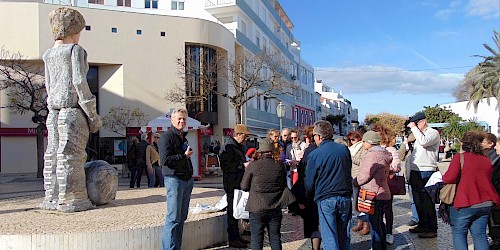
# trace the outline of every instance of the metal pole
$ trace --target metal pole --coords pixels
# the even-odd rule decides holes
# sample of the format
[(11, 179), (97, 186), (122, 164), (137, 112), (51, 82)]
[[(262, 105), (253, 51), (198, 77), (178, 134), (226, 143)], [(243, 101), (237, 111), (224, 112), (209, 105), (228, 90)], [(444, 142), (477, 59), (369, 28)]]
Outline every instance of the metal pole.
[(282, 130), (282, 117), (280, 117), (279, 121), (280, 119), (280, 133)]

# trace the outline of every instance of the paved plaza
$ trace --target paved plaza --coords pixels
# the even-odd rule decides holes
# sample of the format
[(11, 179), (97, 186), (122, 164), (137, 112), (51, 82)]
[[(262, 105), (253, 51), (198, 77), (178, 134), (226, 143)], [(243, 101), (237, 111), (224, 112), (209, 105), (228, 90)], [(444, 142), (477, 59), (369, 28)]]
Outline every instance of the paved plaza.
[[(29, 220), (23, 212), (30, 209), (34, 209), (43, 196), (43, 180), (28, 174), (0, 174), (0, 234), (8, 234), (14, 231), (26, 233), (44, 231), (49, 229), (37, 224), (37, 220), (30, 219), (29, 223), (23, 223), (23, 220)], [(449, 225), (439, 223), (438, 237), (433, 239), (421, 239), (415, 234), (409, 234), (406, 224), (410, 219), (410, 203), (407, 196), (396, 196), (394, 202), (394, 244), (387, 249), (452, 249), (451, 229)], [(127, 197), (128, 204), (114, 204), (109, 207), (128, 207), (132, 210), (160, 211), (146, 216), (142, 213), (130, 213), (124, 212), (118, 216), (126, 216), (127, 220), (132, 220), (139, 224), (162, 224), (164, 219), (164, 188), (152, 188), (128, 189), (129, 178), (120, 175), (119, 182), (119, 192), (116, 196)], [(300, 217), (285, 213), (282, 230), (283, 249), (310, 249), (309, 240), (304, 240), (301, 230), (303, 221)], [(200, 181), (195, 182), (195, 188), (191, 205), (198, 203), (213, 205), (223, 194), (221, 177), (209, 176)], [(370, 235), (360, 236), (356, 233), (351, 233), (352, 249), (370, 249)], [(81, 218), (82, 224), (81, 229), (74, 222), (72, 226), (64, 225), (60, 228), (67, 230), (82, 230), (85, 226), (85, 220)], [(114, 225), (120, 221), (108, 221), (109, 226), (120, 228), (129, 225)], [(213, 246), (208, 249), (229, 249), (226, 244)], [(29, 225), (29, 228), (20, 228), (20, 225)], [(144, 177), (143, 186), (148, 186)], [(469, 248), (472, 249), (472, 243), (469, 239)], [(193, 219), (193, 215), (190, 214), (188, 220)], [(444, 167), (448, 162), (440, 163)], [(268, 244), (266, 242), (266, 249), (270, 249)], [(246, 240), (251, 236), (245, 235)], [(96, 213), (98, 209), (91, 213)]]

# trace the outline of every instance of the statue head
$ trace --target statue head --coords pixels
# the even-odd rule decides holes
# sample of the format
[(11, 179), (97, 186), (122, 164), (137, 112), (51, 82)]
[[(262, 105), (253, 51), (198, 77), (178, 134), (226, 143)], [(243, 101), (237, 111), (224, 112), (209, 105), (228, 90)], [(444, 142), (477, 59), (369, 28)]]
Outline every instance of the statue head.
[(80, 33), (85, 27), (85, 20), (83, 16), (76, 10), (69, 8), (65, 7), (61, 7), (50, 12), (49, 16), (49, 20), (51, 27), (53, 35), (54, 40), (61, 40), (69, 36)]

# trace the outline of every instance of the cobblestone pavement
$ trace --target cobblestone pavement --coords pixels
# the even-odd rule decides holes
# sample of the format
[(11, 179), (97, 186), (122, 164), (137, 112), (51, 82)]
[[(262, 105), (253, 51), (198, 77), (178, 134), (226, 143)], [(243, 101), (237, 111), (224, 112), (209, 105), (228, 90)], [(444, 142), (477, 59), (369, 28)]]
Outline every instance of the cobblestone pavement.
[[(452, 249), (451, 229), (449, 225), (445, 225), (439, 221), (438, 237), (433, 239), (420, 239), (417, 235), (408, 233), (409, 227), (405, 225), (411, 219), (410, 203), (407, 196), (396, 196), (394, 202), (394, 244), (387, 249)], [(40, 198), (43, 194), (43, 180), (35, 178), (32, 174), (20, 174), (14, 175), (4, 174), (0, 174), (0, 205), (7, 205), (14, 200), (19, 200), (27, 206), (36, 206), (37, 200), (33, 202), (33, 198)], [(285, 213), (282, 228), (282, 235), (283, 249), (311, 249), (309, 239), (303, 239), (302, 228), (302, 220), (299, 216), (295, 216)], [(203, 198), (201, 201), (207, 204), (215, 203), (218, 198), (223, 194), (222, 187), (222, 181), (220, 177), (208, 177), (194, 183), (196, 188), (210, 188), (203, 192), (193, 193), (193, 200)], [(128, 188), (128, 178), (119, 176), (119, 191), (129, 196), (129, 200), (134, 200), (134, 195), (137, 191), (142, 190), (150, 195), (149, 198), (155, 198), (154, 202), (158, 208), (164, 209), (164, 189), (150, 189), (144, 188), (132, 190)], [(356, 233), (351, 233), (351, 239), (352, 249), (370, 249), (370, 236), (360, 236)], [(15, 213), (20, 212), (14, 209), (7, 209), (0, 212), (4, 220), (9, 220), (9, 214), (15, 217)], [(209, 249), (230, 249), (225, 245), (220, 245)], [(472, 249), (472, 241), (469, 235), (469, 249)], [(268, 242), (266, 242), (265, 249), (270, 249)], [(244, 238), (250, 240), (250, 236), (245, 235)], [(446, 168), (445, 163), (440, 163)], [(145, 185), (146, 180), (143, 180), (143, 185)], [(131, 204), (130, 205), (135, 206), (138, 204)], [(162, 221), (161, 218), (156, 221)]]

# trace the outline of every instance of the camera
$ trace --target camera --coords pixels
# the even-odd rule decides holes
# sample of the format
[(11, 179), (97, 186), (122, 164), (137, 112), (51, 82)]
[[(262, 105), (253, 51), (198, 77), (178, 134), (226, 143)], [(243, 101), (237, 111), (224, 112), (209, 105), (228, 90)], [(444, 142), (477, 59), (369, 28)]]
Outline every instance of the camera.
[(408, 118), (404, 123), (404, 132), (405, 134), (409, 134), (411, 133), (411, 129), (408, 126), (408, 125), (411, 121), (411, 118), (413, 117), (408, 117)]

